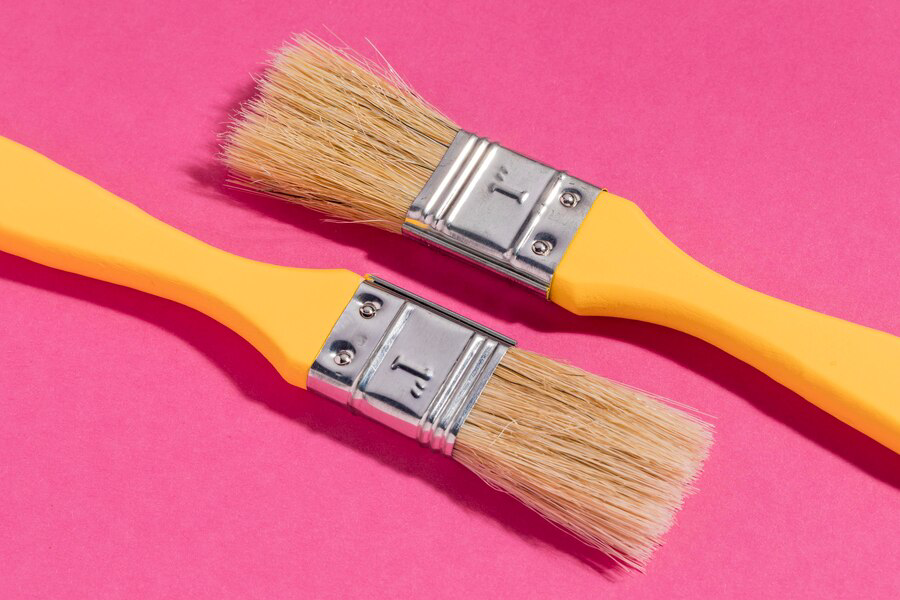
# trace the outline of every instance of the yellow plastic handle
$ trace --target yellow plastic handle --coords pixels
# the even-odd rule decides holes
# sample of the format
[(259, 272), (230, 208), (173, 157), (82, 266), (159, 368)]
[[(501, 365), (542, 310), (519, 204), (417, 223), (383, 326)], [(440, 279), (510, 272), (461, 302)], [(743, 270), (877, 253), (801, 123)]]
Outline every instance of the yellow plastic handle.
[(634, 203), (602, 191), (560, 263), (552, 281), (550, 300), (577, 314), (615, 316), (660, 324), (696, 336), (747, 362), (828, 412), (895, 451), (900, 453), (900, 338), (816, 312), (753, 291), (715, 273), (686, 255), (664, 236)]
[(308, 371), (343, 309), (351, 299), (362, 278), (350, 271), (299, 269), (277, 266), (241, 258), (203, 243), (155, 219), (134, 206), (28, 148), (0, 136), (0, 249), (45, 265), (148, 292), (195, 308), (234, 330), (260, 350), (289, 382), (305, 388)]

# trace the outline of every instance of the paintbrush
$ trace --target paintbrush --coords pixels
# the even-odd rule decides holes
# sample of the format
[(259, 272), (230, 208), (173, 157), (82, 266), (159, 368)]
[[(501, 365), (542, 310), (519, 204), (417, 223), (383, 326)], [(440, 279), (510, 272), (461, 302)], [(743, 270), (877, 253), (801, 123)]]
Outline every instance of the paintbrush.
[(465, 465), (488, 483), (511, 494), (536, 511), (627, 566), (642, 568), (670, 525), (708, 451), (712, 433), (706, 423), (644, 393), (518, 348), (508, 338), (374, 277), (362, 277), (349, 271), (288, 268), (239, 257), (208, 245), (161, 222), (78, 175), (15, 142), (0, 137), (0, 250), (49, 266), (140, 290), (187, 305), (230, 327), (256, 347), (289, 383), (321, 393)]
[(830, 413), (896, 451), (900, 451), (900, 338), (787, 303), (741, 286), (694, 261), (663, 236), (636, 205), (609, 192), (463, 130), (424, 101), (392, 70), (345, 50), (337, 50), (309, 36), (299, 36), (279, 52), (259, 83), (259, 95), (243, 107), (226, 138), (223, 157), (239, 185), (290, 200), (345, 220), (367, 223), (438, 247), (519, 282), (576, 314), (614, 316), (656, 323), (699, 337), (752, 365)]

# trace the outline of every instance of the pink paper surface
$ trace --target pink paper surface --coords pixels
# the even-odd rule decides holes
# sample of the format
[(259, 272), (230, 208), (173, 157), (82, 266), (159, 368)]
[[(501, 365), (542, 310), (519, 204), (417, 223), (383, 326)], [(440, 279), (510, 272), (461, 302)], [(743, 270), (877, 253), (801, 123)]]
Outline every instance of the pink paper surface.
[(381, 275), (517, 338), (522, 346), (687, 403), (715, 417), (718, 441), (699, 484), (646, 574), (614, 574), (605, 560), (452, 462), (288, 384), (240, 337), (189, 309), (142, 294), (0, 255), (0, 598), (483, 598), (899, 598), (900, 590), (900, 458), (711, 346), (663, 328), (620, 320), (577, 318), (516, 287), (406, 240), (361, 226), (332, 224), (305, 210), (224, 189), (214, 147), (229, 113), (251, 92), (251, 74), (292, 31), (335, 35), (373, 57), (367, 37), (416, 88), (460, 124), (637, 201), (670, 238), (708, 265), (743, 283), (803, 305), (897, 334), (900, 330), (900, 168), (900, 6), (897, 2), (603, 3), (262, 1), (46, 2), (32, 0), (0, 6), (0, 134), (29, 145), (186, 232), (234, 253), (285, 265), (349, 268)]

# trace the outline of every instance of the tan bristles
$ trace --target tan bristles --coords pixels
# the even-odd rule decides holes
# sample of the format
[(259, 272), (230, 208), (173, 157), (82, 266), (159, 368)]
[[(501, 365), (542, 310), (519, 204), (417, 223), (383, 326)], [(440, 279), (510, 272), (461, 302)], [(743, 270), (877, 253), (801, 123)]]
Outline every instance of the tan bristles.
[(460, 432), (452, 456), (493, 486), (506, 491), (536, 511), (627, 566), (641, 569), (667, 530), (707, 455), (712, 438), (710, 425), (645, 394), (544, 357), (512, 348), (497, 368)]
[(299, 36), (278, 53), (259, 84), (259, 96), (244, 106), (227, 136), (222, 157), (236, 175), (238, 185), (279, 196), (345, 220), (362, 221), (398, 233), (409, 206), (424, 185), (458, 131), (458, 127), (426, 103), (390, 69), (345, 51), (335, 49), (309, 36)]

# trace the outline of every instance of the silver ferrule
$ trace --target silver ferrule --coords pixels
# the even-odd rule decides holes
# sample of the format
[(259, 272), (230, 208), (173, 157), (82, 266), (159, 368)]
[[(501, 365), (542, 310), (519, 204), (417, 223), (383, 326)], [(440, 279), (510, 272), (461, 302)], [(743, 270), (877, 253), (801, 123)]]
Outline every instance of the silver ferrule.
[(404, 233), (427, 243), (437, 246), (508, 276), (545, 295), (548, 293), (553, 275), (576, 232), (601, 189), (465, 131), (460, 131), (426, 184), (409, 209), (403, 227)]
[(496, 367), (513, 341), (458, 315), (376, 278), (368, 278), (360, 286), (332, 330), (310, 371), (308, 387), (449, 456), (459, 431)]

